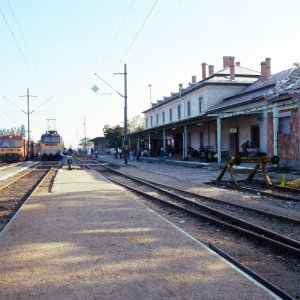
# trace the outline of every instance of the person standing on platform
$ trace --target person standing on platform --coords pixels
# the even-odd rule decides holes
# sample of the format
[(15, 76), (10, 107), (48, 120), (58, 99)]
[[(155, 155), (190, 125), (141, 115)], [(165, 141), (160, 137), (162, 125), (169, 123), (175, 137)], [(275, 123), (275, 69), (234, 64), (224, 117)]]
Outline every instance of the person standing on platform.
[(137, 161), (141, 160), (140, 159), (141, 153), (140, 149), (137, 149), (136, 156)]
[(248, 149), (250, 146), (249, 140), (246, 141), (246, 142), (241, 145), (242, 149), (242, 156), (244, 157), (248, 157)]

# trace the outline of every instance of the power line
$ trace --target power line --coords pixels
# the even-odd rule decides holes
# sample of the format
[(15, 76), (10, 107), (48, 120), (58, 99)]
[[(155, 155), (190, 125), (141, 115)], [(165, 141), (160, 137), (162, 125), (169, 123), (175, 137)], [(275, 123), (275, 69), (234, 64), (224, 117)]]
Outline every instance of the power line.
[[(18, 109), (27, 114), (27, 112), (20, 107), (7, 97), (5, 96), (2, 97), (13, 105), (17, 107)], [(36, 111), (37, 110), (43, 105), (50, 100), (54, 98), (52, 97), (50, 97), (47, 99), (34, 109), (30, 112), (30, 114)], [(32, 97), (36, 97), (34, 96), (29, 96)]]
[(28, 44), (26, 40), (20, 25), (17, 19), (12, 6), (10, 2), (10, 0), (7, 0), (8, 5), (11, 11), (11, 13), (14, 19), (18, 29), (20, 33), (25, 46), (29, 55), (33, 66), (36, 72), (39, 76), (39, 77), (44, 85), (45, 87), (45, 84), (42, 79), (41, 73), (37, 67), (34, 61), (32, 53)]
[(18, 49), (29, 71), (29, 72), (31, 75), (37, 86), (40, 90), (42, 90), (31, 68), (17, 40), (13, 31), (9, 25), (1, 9), (0, 8), (0, 13), (7, 27), (13, 38), (14, 42), (15, 42)]
[(49, 97), (48, 99), (43, 102), (33, 110), (30, 112), (33, 113), (35, 111), (47, 102), (53, 98), (54, 97)]
[(111, 51), (112, 47), (118, 36), (120, 31), (123, 26), (124, 23), (131, 8), (133, 3), (136, 0), (132, 0), (128, 7), (126, 12), (116, 32), (113, 39), (112, 40), (104, 57), (102, 60), (100, 68), (101, 69), (108, 56)]
[(24, 110), (16, 104), (11, 100), (5, 96), (2, 97), (13, 105), (15, 106), (20, 110), (26, 114), (26, 111)]
[(156, 5), (158, 1), (159, 0), (155, 0), (154, 4), (153, 5), (148, 13), (144, 19), (142, 23), (132, 40), (124, 54), (120, 60), (118, 64), (115, 69), (116, 70), (117, 70), (119, 66), (126, 56), (133, 45), (135, 41), (142, 29), (146, 22), (150, 16)]

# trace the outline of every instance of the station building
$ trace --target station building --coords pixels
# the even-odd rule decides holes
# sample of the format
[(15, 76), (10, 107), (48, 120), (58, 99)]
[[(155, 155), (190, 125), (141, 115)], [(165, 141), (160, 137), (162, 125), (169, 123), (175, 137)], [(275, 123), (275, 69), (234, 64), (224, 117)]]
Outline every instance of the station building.
[(241, 145), (248, 140), (250, 145), (248, 151), (250, 155), (278, 155), (282, 161), (288, 164), (299, 165), (300, 158), (299, 143), (299, 107), (300, 75), (299, 66), (273, 75), (271, 73), (271, 58), (266, 58), (261, 64), (260, 72), (244, 67), (231, 56), (223, 56), (223, 70), (214, 73), (214, 66), (202, 62), (202, 79), (197, 81), (196, 76), (192, 76), (192, 80), (186, 88), (180, 83), (178, 91), (152, 104), (150, 108), (144, 111), (145, 127), (143, 131), (132, 133), (128, 136), (136, 139), (138, 148), (147, 150), (150, 156), (169, 155), (183, 159), (198, 158), (205, 160), (212, 160), (214, 156), (218, 162), (228, 156), (241, 155)]

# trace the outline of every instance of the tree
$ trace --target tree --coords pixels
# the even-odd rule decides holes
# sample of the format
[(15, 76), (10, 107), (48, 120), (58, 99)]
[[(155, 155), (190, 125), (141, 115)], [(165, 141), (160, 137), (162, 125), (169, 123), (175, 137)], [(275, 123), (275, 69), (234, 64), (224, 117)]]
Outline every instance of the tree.
[(103, 128), (103, 132), (108, 141), (108, 147), (120, 147), (122, 144), (122, 139), (124, 135), (124, 128), (119, 125), (112, 127), (109, 125), (105, 125)]
[(90, 141), (90, 138), (85, 137), (87, 138), (82, 138), (79, 143), (79, 146), (85, 147), (91, 144), (92, 143), (88, 141)]
[(129, 132), (133, 132), (140, 131), (144, 129), (144, 118), (140, 115), (136, 115), (130, 120), (129, 120), (128, 124), (128, 128)]
[(26, 132), (25, 127), (24, 125), (21, 125), (21, 136), (25, 137), (26, 136)]
[[(24, 125), (21, 125), (21, 127), (17, 127), (13, 128), (13, 127), (9, 129), (6, 128), (0, 129), (0, 135), (9, 135), (24, 136), (25, 138), (25, 129)], [(24, 135), (23, 133), (24, 131)]]

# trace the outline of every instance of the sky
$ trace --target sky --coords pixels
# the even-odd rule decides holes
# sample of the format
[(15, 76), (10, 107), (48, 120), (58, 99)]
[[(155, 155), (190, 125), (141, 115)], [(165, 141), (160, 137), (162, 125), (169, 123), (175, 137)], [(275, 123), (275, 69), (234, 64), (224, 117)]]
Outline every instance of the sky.
[[(94, 138), (103, 135), (103, 125), (124, 125), (124, 98), (118, 94), (124, 95), (124, 75), (115, 73), (124, 73), (124, 64), (127, 64), (128, 120), (141, 113), (150, 107), (150, 101), (154, 102), (177, 91), (179, 82), (187, 86), (194, 74), (199, 81), (202, 75), (201, 63), (213, 64), (215, 71), (221, 70), (223, 65), (222, 57), (230, 55), (244, 67), (260, 71), (260, 62), (271, 57), (271, 70), (273, 74), (291, 68), (295, 62), (300, 62), (299, 16), (300, 0), (251, 0), (216, 0), (212, 1), (196, 0), (26, 0), (0, 0), (0, 37), (1, 41), (0, 70), (0, 128), (20, 127), (23, 123), (27, 130), (27, 88), (29, 91), (29, 116), (31, 136), (36, 142), (46, 130), (55, 128), (63, 137), (66, 146), (76, 147), (83, 137)], [(95, 85), (100, 89), (96, 94), (91, 88)]]

